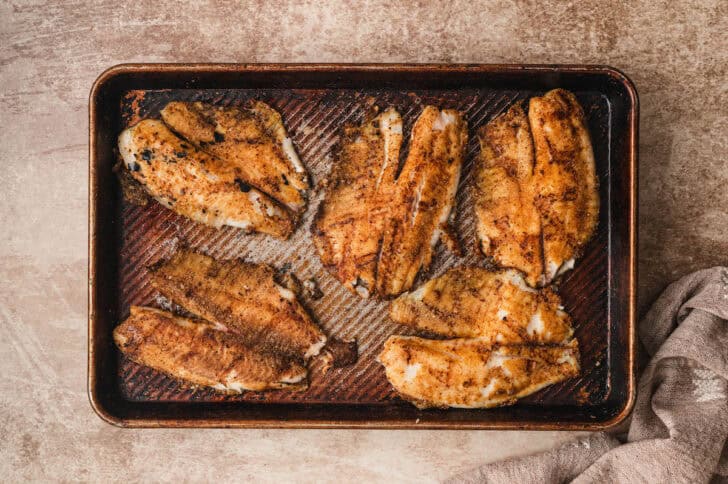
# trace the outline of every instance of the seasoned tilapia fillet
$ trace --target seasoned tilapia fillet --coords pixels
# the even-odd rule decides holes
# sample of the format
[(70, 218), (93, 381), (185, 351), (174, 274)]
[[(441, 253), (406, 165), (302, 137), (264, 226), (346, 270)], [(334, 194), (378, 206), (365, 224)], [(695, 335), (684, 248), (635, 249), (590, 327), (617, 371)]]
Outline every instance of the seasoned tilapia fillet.
[(323, 265), (349, 289), (366, 298), (374, 291), (377, 265), (383, 231), (387, 220), (390, 201), (393, 195), (395, 174), (398, 168), (399, 151), (402, 141), (402, 119), (395, 109), (391, 108), (381, 114), (371, 117), (359, 127), (345, 127), (336, 162), (329, 177), (327, 191), (312, 228), (313, 239)]
[(477, 338), (486, 343), (511, 344), (527, 343), (564, 344), (573, 336), (571, 317), (563, 310), (559, 296), (550, 288), (536, 290), (526, 285), (520, 273), (514, 270), (495, 271), (474, 267), (459, 267), (451, 269), (441, 276), (430, 280), (413, 292), (402, 294), (390, 304), (390, 317), (396, 322), (410, 326), (426, 332), (448, 337)]
[(540, 346), (518, 345), (492, 346), (489, 342), (479, 339), (430, 340), (416, 337), (390, 336), (378, 358), (384, 366), (389, 381), (401, 397), (421, 408), (435, 407), (484, 408), (510, 404), (547, 386), (578, 375), (580, 370), (577, 344), (575, 340), (564, 346)]
[(161, 112), (162, 120), (173, 130), (198, 148), (232, 165), (241, 180), (267, 194), (294, 212), (299, 213), (305, 209), (307, 193), (309, 186), (308, 175), (296, 152), (291, 139), (287, 134), (280, 114), (265, 103), (253, 100), (246, 108), (232, 107), (220, 107), (198, 102), (170, 102)]
[(179, 250), (169, 260), (151, 268), (153, 286), (166, 297), (204, 319), (218, 324), (239, 335), (245, 342), (253, 347), (280, 354), (303, 361), (319, 354), (327, 339), (324, 333), (314, 322), (291, 290), (277, 283), (274, 270), (269, 265), (249, 263), (239, 260), (217, 261), (210, 257), (186, 250)]
[(239, 393), (245, 390), (255, 391), (284, 388), (301, 389), (306, 387), (307, 370), (299, 363), (283, 358), (278, 355), (261, 352), (246, 345), (238, 336), (211, 323), (181, 317), (157, 309), (132, 306), (130, 316), (113, 331), (114, 341), (121, 351), (134, 361), (194, 385), (209, 387), (228, 393)]
[(442, 235), (450, 242), (454, 242), (448, 222), (456, 193), (467, 135), (467, 126), (457, 111), (443, 110), (428, 106), (423, 111), (413, 127), (408, 156), (398, 177), (399, 154), (402, 143), (402, 119), (392, 107), (375, 117), (371, 117), (359, 127), (347, 127), (344, 131), (337, 162), (332, 171), (326, 196), (318, 212), (312, 231), (317, 250), (324, 266), (348, 288), (365, 298), (373, 294), (383, 297), (393, 296), (411, 287), (418, 272), (429, 266), (434, 248)]
[(527, 117), (521, 106), (517, 104), (504, 114), (494, 119), (479, 131), (481, 158), (475, 162), (475, 188), (473, 194), (478, 236), (482, 252), (501, 266), (519, 269), (526, 275), (527, 282), (535, 287), (542, 279), (543, 267), (541, 243), (541, 226), (540, 217), (533, 203), (533, 183), (534, 153), (532, 137)]
[(389, 222), (385, 227), (377, 273), (377, 292), (384, 297), (395, 296), (411, 288), (419, 271), (429, 267), (434, 249), (443, 234), (451, 244), (455, 243), (452, 230), (448, 222), (455, 200), (467, 137), (467, 124), (457, 110), (441, 110), (427, 105), (413, 126), (408, 155), (398, 179), (394, 198), (391, 203)]
[(599, 198), (593, 150), (583, 110), (576, 98), (571, 92), (561, 89), (555, 89), (540, 97), (531, 98), (529, 108), (529, 119), (535, 147), (535, 205), (540, 214), (543, 238), (545, 282), (549, 282), (562, 273), (572, 268), (583, 247), (595, 231), (598, 222)]
[(475, 167), (475, 187), (473, 193), (478, 234), (483, 252), (501, 266), (518, 269), (526, 275), (527, 282), (532, 286), (549, 284), (558, 276), (571, 268), (598, 225), (599, 199), (593, 152), (583, 111), (573, 93), (557, 88), (544, 96), (530, 99), (528, 118), (520, 105), (513, 106), (509, 111), (493, 120), (480, 130), (481, 157)]
[(146, 119), (122, 132), (118, 140), (119, 151), (127, 168), (135, 180), (142, 184), (149, 194), (162, 204), (180, 214), (198, 222), (217, 227), (226, 225), (269, 234), (281, 238), (287, 238), (295, 227), (292, 215), (266, 195), (243, 181), (229, 164), (198, 149), (178, 137), (161, 121)]

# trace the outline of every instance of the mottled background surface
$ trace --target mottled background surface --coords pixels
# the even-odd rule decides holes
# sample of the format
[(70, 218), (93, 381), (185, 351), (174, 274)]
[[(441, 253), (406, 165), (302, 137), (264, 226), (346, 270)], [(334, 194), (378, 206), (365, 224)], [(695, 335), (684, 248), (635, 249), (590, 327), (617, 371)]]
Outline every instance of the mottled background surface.
[(485, 461), (540, 450), (573, 437), (569, 433), (385, 431), (201, 430), (123, 430), (106, 425), (94, 415), (86, 399), (87, 99), (92, 80), (105, 68), (121, 62), (192, 61), (257, 62), (477, 62), (606, 63), (624, 70), (636, 83), (641, 100), (639, 305), (642, 312), (669, 281), (694, 269), (728, 263), (728, 119), (725, 108), (728, 97), (728, 2), (711, 0), (603, 2), (564, 2), (554, 0), (519, 2), (417, 2), (264, 2), (225, 6), (202, 2), (184, 6), (161, 2), (143, 2), (128, 7), (119, 2), (0, 2), (0, 347), (0, 476), (9, 481), (24, 479), (137, 480), (292, 479), (308, 481), (440, 479)]

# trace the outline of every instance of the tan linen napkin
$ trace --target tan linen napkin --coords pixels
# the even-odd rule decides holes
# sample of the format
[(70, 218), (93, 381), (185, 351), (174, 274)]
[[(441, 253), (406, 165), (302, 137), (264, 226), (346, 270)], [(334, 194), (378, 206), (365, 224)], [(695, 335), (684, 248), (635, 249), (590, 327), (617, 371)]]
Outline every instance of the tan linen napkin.
[(639, 335), (651, 359), (639, 381), (638, 392), (626, 444), (605, 433), (596, 433), (589, 437), (541, 454), (492, 463), (453, 478), (449, 482), (483, 483), (578, 482), (708, 482), (712, 480), (728, 483), (728, 369), (728, 268), (718, 267), (696, 272), (670, 285), (656, 302), (640, 324)]

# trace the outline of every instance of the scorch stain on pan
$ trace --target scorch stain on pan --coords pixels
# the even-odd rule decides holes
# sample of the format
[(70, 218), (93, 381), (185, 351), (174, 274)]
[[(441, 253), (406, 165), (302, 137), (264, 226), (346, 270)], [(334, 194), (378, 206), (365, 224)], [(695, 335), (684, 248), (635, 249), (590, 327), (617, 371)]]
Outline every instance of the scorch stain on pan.
[[(304, 392), (275, 391), (235, 395), (221, 395), (207, 389), (192, 389), (119, 356), (119, 384), (124, 397), (136, 401), (247, 401), (281, 403), (305, 403), (392, 404), (396, 397), (375, 357), (390, 334), (413, 334), (411, 330), (390, 321), (387, 315), (387, 303), (362, 300), (348, 291), (322, 268), (310, 237), (310, 225), (323, 194), (318, 186), (328, 173), (333, 159), (331, 152), (339, 138), (339, 130), (344, 123), (360, 123), (373, 99), (382, 109), (392, 104), (402, 113), (405, 137), (424, 104), (461, 110), (468, 121), (470, 133), (456, 204), (456, 230), (465, 250), (464, 257), (456, 257), (440, 245), (436, 251), (429, 275), (438, 275), (451, 266), (463, 263), (485, 264), (475, 247), (473, 214), (469, 186), (473, 162), (479, 154), (474, 130), (518, 100), (541, 93), (536, 92), (463, 89), (456, 91), (418, 91), (272, 90), (171, 90), (131, 91), (121, 98), (121, 129), (145, 117), (156, 117), (167, 102), (173, 100), (202, 101), (225, 105), (242, 105), (250, 99), (260, 99), (280, 112), (302, 160), (311, 175), (313, 188), (308, 208), (298, 228), (288, 241), (282, 242), (259, 234), (249, 235), (232, 228), (215, 229), (196, 224), (154, 203), (142, 208), (120, 201), (118, 217), (122, 225), (119, 258), (119, 322), (132, 304), (158, 306), (158, 295), (151, 285), (146, 267), (161, 258), (168, 257), (180, 242), (217, 258), (245, 257), (253, 261), (266, 262), (278, 268), (285, 264), (302, 280), (314, 277), (325, 296), (317, 300), (304, 299), (304, 303), (327, 334), (344, 339), (358, 338), (360, 354), (357, 364), (343, 368), (334, 368), (322, 376), (315, 361), (310, 374), (311, 386)], [(573, 316), (576, 336), (580, 341), (582, 360), (582, 377), (555, 385), (524, 399), (523, 403), (539, 403), (548, 405), (598, 403), (608, 395), (607, 332), (607, 209), (602, 212), (598, 231), (573, 271), (562, 280), (560, 290), (566, 309)], [(593, 134), (598, 172), (602, 187), (608, 187), (607, 137), (602, 135), (608, 116), (606, 101), (595, 93), (577, 93), (586, 111)]]

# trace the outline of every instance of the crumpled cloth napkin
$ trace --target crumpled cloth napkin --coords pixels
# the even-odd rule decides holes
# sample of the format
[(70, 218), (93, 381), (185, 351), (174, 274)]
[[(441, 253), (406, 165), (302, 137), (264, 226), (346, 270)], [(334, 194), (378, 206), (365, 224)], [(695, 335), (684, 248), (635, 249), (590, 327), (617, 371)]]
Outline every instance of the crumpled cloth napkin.
[(651, 359), (640, 379), (637, 396), (626, 443), (622, 443), (608, 433), (595, 433), (589, 437), (541, 454), (492, 463), (453, 478), (448, 482), (483, 483), (578, 482), (728, 482), (728, 314), (728, 268), (717, 267), (696, 272), (681, 279), (669, 286), (655, 303), (639, 326), (639, 335)]

